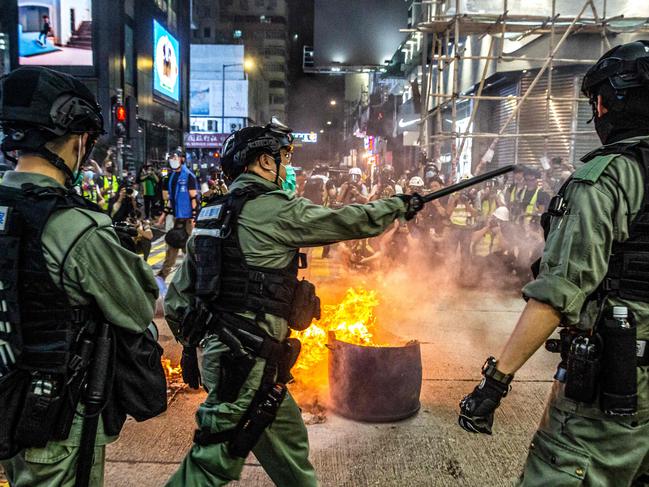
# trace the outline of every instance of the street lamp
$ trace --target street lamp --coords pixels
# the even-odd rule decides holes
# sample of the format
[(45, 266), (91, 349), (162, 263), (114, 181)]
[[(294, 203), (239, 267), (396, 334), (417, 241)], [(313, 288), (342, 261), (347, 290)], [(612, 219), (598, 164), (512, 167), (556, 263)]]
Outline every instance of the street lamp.
[(326, 123), (329, 127), (330, 125), (331, 127), (332, 123), (331, 121), (327, 121)]
[(337, 101), (335, 99), (331, 99), (333, 100), (330, 100), (330, 104), (331, 106), (335, 106), (337, 105)]
[[(245, 58), (243, 63), (223, 64), (222, 67), (222, 129), (221, 133), (226, 133), (225, 130), (225, 72), (226, 68), (230, 67), (234, 67), (241, 66), (244, 68), (244, 73), (253, 69), (255, 65), (255, 61), (251, 58)], [(245, 79), (245, 73), (244, 76)]]

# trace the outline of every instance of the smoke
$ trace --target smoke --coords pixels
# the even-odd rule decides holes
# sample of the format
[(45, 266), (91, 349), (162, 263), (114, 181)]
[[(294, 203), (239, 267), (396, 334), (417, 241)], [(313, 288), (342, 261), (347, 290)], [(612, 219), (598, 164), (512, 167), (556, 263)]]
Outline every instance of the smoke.
[[(463, 254), (450, 235), (433, 246), (425, 240), (404, 239), (405, 248), (396, 257), (389, 256), (381, 236), (369, 241), (369, 246), (383, 254), (369, 266), (350, 265), (350, 248), (355, 248), (359, 242), (340, 243), (333, 247), (331, 264), (320, 258), (320, 249), (312, 249), (310, 261), (312, 265), (303, 276), (316, 284), (323, 305), (339, 304), (350, 287), (375, 291), (380, 304), (374, 310), (376, 321), (373, 343), (379, 346), (402, 346), (421, 335), (420, 326), (435, 326), (436, 321), (462, 316), (462, 310), (475, 309), (475, 303), (467, 303), (467, 297), (478, 290), (493, 303), (520, 295), (521, 287), (532, 278), (528, 269), (532, 261), (539, 257), (542, 246), (542, 235), (537, 226), (513, 225), (509, 228), (503, 228), (503, 236), (512, 240), (506, 243), (507, 252), (483, 256)], [(301, 380), (291, 386), (291, 390), (301, 407), (308, 411), (321, 410), (322, 406), (329, 406), (329, 387), (327, 361), (301, 375)], [(343, 370), (335, 381), (345, 381), (348, 374)], [(383, 364), (382, 370), (386, 370), (390, 364)], [(471, 335), (466, 339), (478, 339)], [(330, 272), (321, 272), (328, 267)], [(439, 344), (446, 347), (450, 344)]]

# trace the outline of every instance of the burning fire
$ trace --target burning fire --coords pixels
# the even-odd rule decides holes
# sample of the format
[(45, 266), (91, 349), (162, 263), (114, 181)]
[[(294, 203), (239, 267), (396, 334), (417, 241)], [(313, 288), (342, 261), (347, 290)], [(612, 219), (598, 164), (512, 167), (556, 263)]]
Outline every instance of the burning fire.
[(178, 381), (182, 381), (182, 369), (180, 364), (173, 366), (171, 360), (163, 357), (161, 360), (162, 364), (168, 383), (176, 382)]
[(327, 383), (327, 351), (328, 333), (334, 331), (337, 339), (352, 344), (377, 346), (373, 339), (373, 331), (376, 325), (376, 318), (373, 310), (378, 306), (379, 302), (375, 291), (370, 291), (360, 288), (349, 288), (346, 293), (341, 303), (334, 305), (324, 305), (321, 320), (315, 320), (307, 330), (297, 333), (296, 337), (303, 343), (299, 359), (292, 371), (298, 384), (308, 387), (319, 387)]

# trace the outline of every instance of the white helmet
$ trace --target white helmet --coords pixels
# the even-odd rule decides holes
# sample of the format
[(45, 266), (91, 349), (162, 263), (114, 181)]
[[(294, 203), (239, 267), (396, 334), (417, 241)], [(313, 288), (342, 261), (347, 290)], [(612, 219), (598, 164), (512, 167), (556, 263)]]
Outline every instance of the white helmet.
[(418, 188), (423, 188), (424, 186), (424, 182), (421, 177), (417, 176), (413, 176), (409, 181), (408, 185), (409, 187)]
[(507, 222), (510, 220), (510, 216), (508, 208), (504, 206), (500, 206), (493, 212), (492, 216), (501, 221)]
[(358, 167), (353, 167), (349, 169), (348, 174), (349, 175), (353, 175), (362, 176), (362, 172), (360, 168)]

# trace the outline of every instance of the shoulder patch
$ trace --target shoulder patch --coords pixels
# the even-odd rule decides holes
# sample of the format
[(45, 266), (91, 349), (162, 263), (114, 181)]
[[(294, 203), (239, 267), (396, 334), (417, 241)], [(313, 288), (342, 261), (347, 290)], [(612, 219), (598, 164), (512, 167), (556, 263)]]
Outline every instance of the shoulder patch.
[(10, 212), (11, 208), (6, 206), (0, 206), (0, 234), (6, 233), (7, 230), (8, 232), (8, 224)]
[(604, 171), (615, 158), (620, 157), (620, 154), (609, 154), (607, 155), (597, 156), (575, 171), (573, 175), (573, 180), (594, 183), (599, 179)]

